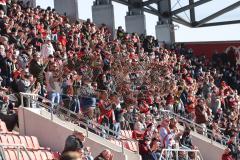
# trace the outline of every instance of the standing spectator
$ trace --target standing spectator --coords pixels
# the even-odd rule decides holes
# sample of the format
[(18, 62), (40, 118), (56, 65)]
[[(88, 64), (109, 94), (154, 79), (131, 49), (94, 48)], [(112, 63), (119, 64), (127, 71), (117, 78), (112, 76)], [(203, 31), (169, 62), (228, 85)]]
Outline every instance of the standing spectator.
[(2, 45), (0, 45), (0, 74), (3, 79), (3, 83), (1, 84), (5, 87), (9, 87), (11, 82), (11, 78), (13, 70), (13, 63), (10, 57), (11, 57), (11, 53), (6, 53), (5, 51), (5, 47)]
[(205, 134), (206, 134), (206, 124), (208, 120), (208, 117), (205, 104), (204, 103), (203, 99), (199, 98), (201, 99), (198, 99), (197, 104), (195, 108), (196, 122), (196, 123), (201, 125), (203, 128), (203, 130), (199, 130), (200, 133)]
[(51, 42), (51, 38), (47, 36), (43, 45), (42, 44), (41, 52), (41, 56), (45, 59), (46, 59), (50, 56), (48, 55), (54, 55), (54, 53), (55, 51)]
[(123, 118), (123, 111), (121, 107), (120, 101), (116, 94), (112, 94), (111, 96), (110, 94), (110, 98), (112, 102), (112, 106), (114, 110), (115, 119), (115, 123), (113, 125), (113, 129), (116, 133), (116, 138), (119, 138), (119, 136), (121, 128), (120, 124)]
[(36, 82), (40, 83), (41, 87), (40, 95), (43, 96), (44, 96), (44, 92), (43, 88), (44, 82), (44, 71), (47, 65), (47, 63), (42, 61), (44, 60), (42, 58), (41, 60), (40, 52), (39, 54), (38, 52), (34, 54), (29, 66), (29, 72), (36, 78)]
[(53, 65), (49, 67), (49, 71), (46, 74), (46, 81), (48, 98), (51, 102), (55, 104), (59, 104), (60, 102), (61, 85), (62, 77), (62, 73), (59, 71), (58, 66), (55, 62)]

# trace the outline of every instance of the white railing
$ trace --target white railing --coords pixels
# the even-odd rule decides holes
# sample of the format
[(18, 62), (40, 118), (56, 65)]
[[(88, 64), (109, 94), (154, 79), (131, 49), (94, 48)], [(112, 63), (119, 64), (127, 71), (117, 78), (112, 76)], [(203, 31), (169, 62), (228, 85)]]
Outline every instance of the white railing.
[[(112, 135), (116, 135), (118, 134), (121, 139), (117, 139), (117, 138), (113, 136), (110, 138), (121, 142), (122, 153), (124, 153), (124, 141), (134, 142), (137, 145), (135, 153), (139, 154), (139, 152), (138, 141), (134, 140), (122, 135), (121, 133), (118, 133), (109, 128), (110, 127), (103, 126), (91, 120), (88, 120), (78, 115), (70, 110), (53, 103), (44, 97), (41, 96), (36, 94), (22, 93), (20, 93), (21, 102), (21, 106), (27, 107), (29, 108), (33, 108), (31, 104), (35, 104), (37, 108), (43, 108), (47, 110), (47, 111), (51, 113), (51, 118), (52, 122), (54, 119), (54, 115), (59, 117), (59, 119), (64, 118), (65, 121), (69, 121), (79, 126), (83, 126), (86, 130), (87, 137), (90, 130), (94, 130), (96, 134), (97, 133), (101, 133), (101, 135), (105, 135), (109, 136), (109, 133), (112, 133)], [(39, 101), (39, 99), (49, 104), (51, 105), (48, 105)]]
[(197, 123), (186, 118), (175, 113), (168, 110), (161, 110), (159, 111), (161, 115), (164, 115), (172, 117), (177, 119), (180, 124), (182, 123), (184, 126), (186, 125), (192, 128), (193, 130), (194, 131), (204, 136), (209, 139), (210, 139), (212, 145), (213, 142), (219, 143), (223, 145), (226, 145), (226, 142), (228, 142), (229, 138), (223, 135), (221, 135), (221, 140), (215, 139), (215, 137), (212, 130), (211, 130), (206, 127), (201, 126), (203, 125), (197, 124)]
[(26, 145), (20, 144), (4, 144), (0, 143), (0, 154), (1, 152), (0, 156), (2, 159), (3, 160), (7, 160), (6, 155), (7, 150), (6, 152), (5, 149), (17, 149), (17, 160), (23, 160), (23, 159), (20, 152), (22, 151), (26, 152), (26, 154), (28, 158), (28, 160), (32, 160), (31, 159), (29, 155), (25, 146)]
[(191, 154), (195, 157), (194, 160), (203, 160), (203, 159), (202, 155), (201, 155), (199, 150), (185, 149), (162, 149), (159, 160), (180, 160), (185, 159), (187, 160), (192, 159), (191, 155), (189, 154)]

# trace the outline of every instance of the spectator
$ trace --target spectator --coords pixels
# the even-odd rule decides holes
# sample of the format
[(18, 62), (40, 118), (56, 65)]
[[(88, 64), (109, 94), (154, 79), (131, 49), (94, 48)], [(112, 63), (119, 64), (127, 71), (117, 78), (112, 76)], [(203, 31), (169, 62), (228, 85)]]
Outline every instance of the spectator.
[(222, 160), (234, 160), (234, 159), (231, 154), (231, 150), (228, 148), (227, 147), (224, 151), (224, 152), (222, 156)]
[(97, 156), (94, 160), (113, 160), (113, 155), (110, 150), (106, 150), (108, 149), (105, 150), (100, 153), (101, 154)]
[(79, 150), (81, 151), (82, 150), (84, 146), (83, 147), (83, 143), (85, 140), (85, 135), (83, 133), (76, 131), (74, 131), (72, 135), (68, 136), (66, 140), (64, 149), (63, 153), (67, 152), (68, 151), (79, 151)]
[(9, 97), (7, 96), (1, 96), (0, 99), (0, 119), (5, 122), (6, 125), (8, 130), (11, 131), (12, 131), (17, 124), (18, 122), (18, 120), (16, 112), (14, 110), (14, 104), (9, 101)]
[(60, 160), (83, 160), (82, 157), (81, 153), (74, 151), (68, 151), (64, 153), (63, 153), (60, 158)]
[(54, 52), (55, 51), (51, 42), (51, 38), (47, 36), (47, 39), (46, 37), (45, 42), (42, 46), (41, 51), (41, 57), (42, 55), (43, 59), (47, 59), (49, 56), (50, 55), (55, 55), (53, 54)]
[(47, 91), (48, 97), (51, 102), (55, 104), (59, 104), (60, 102), (61, 94), (60, 96), (61, 90), (61, 84), (62, 78), (62, 74), (59, 70), (58, 66), (55, 62), (54, 64), (50, 66), (48, 72), (46, 74), (46, 79)]
[(188, 127), (186, 127), (180, 140), (180, 145), (182, 145), (184, 147), (190, 148), (194, 148), (193, 143), (192, 145), (192, 140), (190, 136), (191, 129)]

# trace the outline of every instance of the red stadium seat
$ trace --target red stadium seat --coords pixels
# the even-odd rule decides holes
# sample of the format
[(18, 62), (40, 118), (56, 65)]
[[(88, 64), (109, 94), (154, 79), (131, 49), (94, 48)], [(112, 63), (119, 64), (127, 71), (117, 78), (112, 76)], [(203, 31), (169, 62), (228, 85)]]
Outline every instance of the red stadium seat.
[(52, 160), (54, 157), (52, 153), (46, 150), (47, 151), (44, 151), (46, 155), (48, 160)]
[(8, 130), (5, 123), (4, 122), (0, 120), (0, 132), (5, 133), (9, 132), (8, 131)]
[(40, 149), (41, 148), (38, 141), (37, 137), (33, 136), (31, 136), (31, 139), (35, 149)]
[(37, 160), (33, 151), (27, 151), (28, 155), (29, 155), (31, 160)]
[(7, 149), (7, 151), (11, 160), (17, 160), (17, 156), (14, 151), (15, 150), (9, 149)]
[(37, 160), (42, 160), (42, 158), (40, 152), (41, 151), (33, 151), (34, 154)]
[(135, 152), (137, 151), (137, 144), (136, 146), (135, 142), (127, 141), (124, 142), (124, 147), (129, 150)]
[(33, 149), (34, 149), (34, 145), (31, 138), (32, 137), (26, 136), (25, 137), (27, 143), (27, 147)]
[(7, 160), (11, 160), (11, 159), (7, 150), (4, 151), (4, 155), (6, 159)]
[(6, 135), (6, 139), (7, 137), (8, 144), (15, 144), (14, 139), (12, 136), (13, 135)]
[[(21, 151), (21, 155), (22, 153), (23, 160), (29, 160), (29, 158), (26, 152), (22, 150)], [(29, 154), (29, 156), (30, 156), (30, 155)]]
[(0, 137), (1, 141), (0, 139), (1, 143), (6, 144), (8, 144), (8, 141), (6, 136), (4, 135), (0, 135)]
[(48, 159), (47, 158), (46, 154), (42, 151), (39, 151), (39, 153), (41, 157), (42, 160)]
[(16, 135), (12, 135), (14, 142), (14, 144), (21, 144), (21, 140), (20, 140), (19, 136)]
[(28, 146), (27, 142), (24, 136), (19, 136), (21, 143), (22, 144), (26, 146), (24, 147), (28, 147)]

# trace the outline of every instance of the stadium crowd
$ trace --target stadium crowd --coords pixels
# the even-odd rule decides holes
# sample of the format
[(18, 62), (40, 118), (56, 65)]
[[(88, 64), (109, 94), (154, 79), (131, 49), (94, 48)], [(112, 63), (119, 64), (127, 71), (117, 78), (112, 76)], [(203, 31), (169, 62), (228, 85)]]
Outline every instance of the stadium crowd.
[[(203, 57), (195, 57), (191, 50), (186, 50), (182, 44), (171, 45), (167, 50), (165, 44), (161, 45), (151, 36), (137, 35), (136, 33), (128, 34), (119, 26), (115, 40), (105, 25), (97, 26), (89, 20), (82, 22), (72, 22), (66, 17), (57, 14), (55, 10), (49, 7), (45, 10), (39, 7), (31, 8), (21, 2), (13, 3), (9, 1), (0, 0), (0, 57), (1, 109), (0, 118), (7, 123), (8, 129), (12, 130), (17, 122), (17, 107), (21, 104), (16, 101), (12, 100), (10, 95), (14, 95), (19, 98), (19, 92), (38, 94), (49, 99), (55, 105), (52, 107), (63, 106), (80, 115), (85, 119), (92, 120), (110, 128), (116, 132), (112, 135), (118, 138), (121, 129), (130, 129), (134, 131), (134, 138), (140, 140), (139, 150), (144, 160), (152, 159), (158, 160), (160, 148), (176, 148), (176, 144), (191, 149), (197, 148), (192, 144), (190, 135), (191, 127), (187, 126), (182, 134), (177, 127), (177, 119), (167, 117), (159, 123), (160, 110), (169, 110), (193, 121), (202, 126), (202, 130), (197, 132), (204, 134), (204, 129), (210, 129), (216, 141), (224, 143), (228, 146), (223, 156), (224, 160), (236, 160), (239, 149), (236, 141), (239, 137), (239, 80), (240, 72), (233, 60), (224, 60), (219, 63), (219, 58), (209, 61)], [(179, 153), (179, 156), (185, 157), (184, 153)], [(103, 154), (109, 155), (109, 151), (105, 151)], [(196, 156), (191, 153), (190, 158)], [(227, 137), (227, 140), (222, 137)]]

